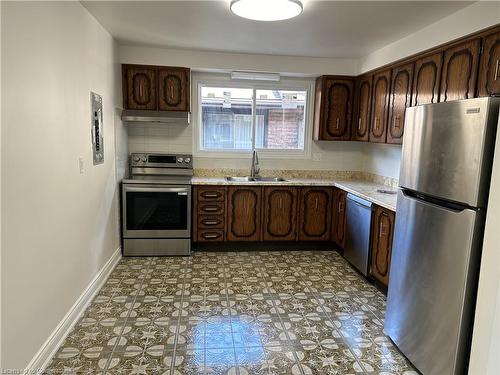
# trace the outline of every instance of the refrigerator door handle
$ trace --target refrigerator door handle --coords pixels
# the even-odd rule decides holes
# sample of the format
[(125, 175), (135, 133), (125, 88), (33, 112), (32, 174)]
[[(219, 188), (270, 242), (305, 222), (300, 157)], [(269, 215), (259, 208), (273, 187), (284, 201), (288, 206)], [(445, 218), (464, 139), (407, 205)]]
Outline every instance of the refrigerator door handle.
[(468, 209), (477, 210), (477, 209), (469, 206), (456, 203), (433, 197), (406, 189), (402, 189), (401, 191), (404, 197), (411, 199), (416, 200), (426, 205), (434, 206), (439, 208), (457, 213), (461, 212)]

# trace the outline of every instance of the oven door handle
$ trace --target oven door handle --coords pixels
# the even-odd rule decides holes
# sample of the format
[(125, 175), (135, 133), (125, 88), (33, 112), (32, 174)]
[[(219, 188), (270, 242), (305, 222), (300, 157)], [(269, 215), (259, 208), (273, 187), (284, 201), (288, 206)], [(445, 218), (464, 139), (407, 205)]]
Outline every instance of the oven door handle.
[(124, 189), (125, 192), (157, 192), (176, 193), (179, 195), (188, 195), (190, 191), (190, 188), (178, 187), (170, 187), (158, 186), (140, 187), (132, 186), (134, 187), (129, 186), (125, 186)]

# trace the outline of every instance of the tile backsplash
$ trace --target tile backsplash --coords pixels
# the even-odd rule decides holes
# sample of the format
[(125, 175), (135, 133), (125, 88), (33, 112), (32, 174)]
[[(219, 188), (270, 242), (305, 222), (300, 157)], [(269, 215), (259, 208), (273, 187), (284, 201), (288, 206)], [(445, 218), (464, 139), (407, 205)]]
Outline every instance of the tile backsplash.
[(168, 124), (168, 126), (156, 124), (140, 125), (128, 124), (129, 148), (129, 152), (147, 152), (170, 153), (192, 153), (192, 126)]

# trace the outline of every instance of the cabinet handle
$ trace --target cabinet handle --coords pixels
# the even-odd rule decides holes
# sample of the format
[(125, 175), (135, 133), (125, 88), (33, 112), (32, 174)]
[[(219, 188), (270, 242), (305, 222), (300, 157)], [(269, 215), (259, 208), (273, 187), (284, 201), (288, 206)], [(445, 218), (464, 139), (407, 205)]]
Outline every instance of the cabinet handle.
[(279, 201), (279, 209), (282, 209), (282, 199), (280, 196)]
[(215, 239), (219, 237), (219, 235), (215, 234), (203, 234), (202, 236), (206, 239)]
[(205, 198), (218, 198), (219, 196), (219, 194), (217, 193), (206, 193), (201, 195)]
[(201, 222), (205, 225), (217, 225), (219, 222), (215, 220), (206, 220)]
[(246, 212), (246, 199), (243, 199), (243, 208)]
[(375, 118), (375, 129), (378, 129), (379, 127), (379, 119), (377, 118)]
[(208, 212), (215, 212), (219, 210), (219, 208), (217, 207), (205, 207), (204, 206), (203, 211)]
[(399, 116), (395, 116), (393, 123), (393, 127), (396, 128), (398, 128), (399, 130), (400, 126)]
[(494, 80), (496, 80), (500, 77), (498, 75), (499, 71), (500, 59), (497, 59), (496, 62), (495, 75)]
[(361, 116), (358, 120), (358, 131), (362, 130), (361, 129), (361, 125), (362, 121)]
[(172, 98), (174, 97), (174, 93), (173, 86), (170, 86), (169, 89), (170, 97)]
[(143, 95), (143, 88), (142, 84), (139, 84), (139, 93), (142, 98)]
[(380, 227), (379, 237), (381, 237), (386, 234), (385, 229), (385, 227), (382, 223)]
[(341, 206), (342, 208), (342, 203), (340, 200), (338, 203), (338, 211), (340, 214), (342, 210)]
[(315, 198), (315, 208), (318, 209), (318, 198)]
[(336, 129), (340, 128), (339, 127), (339, 122), (340, 122), (339, 118), (336, 118)]

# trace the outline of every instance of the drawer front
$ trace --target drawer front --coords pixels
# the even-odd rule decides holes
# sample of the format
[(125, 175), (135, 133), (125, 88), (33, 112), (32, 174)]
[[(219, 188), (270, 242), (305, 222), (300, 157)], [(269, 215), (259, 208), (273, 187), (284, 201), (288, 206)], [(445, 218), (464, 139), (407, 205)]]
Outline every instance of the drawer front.
[(220, 242), (224, 241), (224, 231), (222, 230), (199, 230), (198, 232), (197, 241), (200, 242)]
[(224, 229), (224, 216), (199, 216), (198, 219), (198, 228), (203, 229)]
[(225, 200), (225, 189), (223, 188), (198, 188), (197, 191), (197, 198), (199, 202), (224, 202)]
[(224, 202), (200, 202), (198, 205), (198, 215), (202, 215), (206, 214), (213, 215), (219, 215), (224, 213)]

